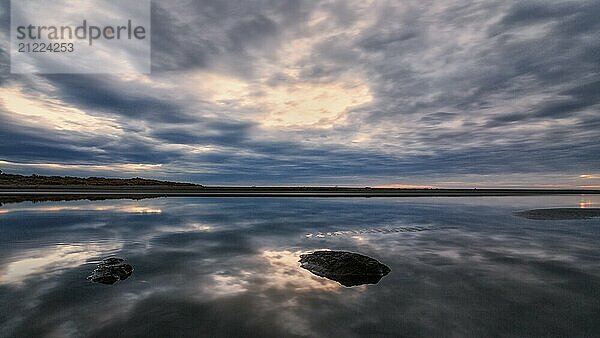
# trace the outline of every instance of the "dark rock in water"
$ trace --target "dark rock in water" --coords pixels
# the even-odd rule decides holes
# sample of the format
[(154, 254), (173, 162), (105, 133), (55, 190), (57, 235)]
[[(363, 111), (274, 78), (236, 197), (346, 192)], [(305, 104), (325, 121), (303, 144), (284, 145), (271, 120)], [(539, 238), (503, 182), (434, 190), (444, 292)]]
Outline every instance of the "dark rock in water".
[(110, 257), (103, 260), (99, 263), (90, 276), (86, 277), (91, 281), (104, 284), (113, 284), (118, 281), (127, 279), (131, 275), (133, 271), (133, 267), (129, 264), (126, 263), (124, 259), (116, 257)]
[(600, 208), (555, 208), (551, 209), (536, 209), (518, 212), (515, 213), (515, 215), (535, 220), (559, 220), (582, 219), (589, 219), (597, 217), (600, 217)]
[(365, 284), (377, 284), (383, 276), (387, 275), (392, 269), (374, 259), (360, 254), (341, 251), (317, 251), (310, 254), (306, 254), (300, 255), (300, 259), (301, 267), (308, 270), (314, 274), (323, 277), (336, 281), (347, 287)]

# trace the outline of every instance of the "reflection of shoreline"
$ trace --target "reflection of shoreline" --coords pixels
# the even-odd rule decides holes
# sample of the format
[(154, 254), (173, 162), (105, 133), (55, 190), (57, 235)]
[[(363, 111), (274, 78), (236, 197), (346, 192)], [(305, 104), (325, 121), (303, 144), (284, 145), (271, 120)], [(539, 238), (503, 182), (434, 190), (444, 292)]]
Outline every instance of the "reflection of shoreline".
[(150, 198), (157, 198), (162, 196), (128, 195), (121, 195), (117, 194), (111, 195), (96, 195), (92, 194), (74, 195), (19, 195), (4, 195), (0, 194), (0, 206), (7, 204), (27, 202), (48, 202), (55, 201), (53, 202), (66, 201), (78, 201), (82, 200), (95, 201), (123, 199), (140, 200)]

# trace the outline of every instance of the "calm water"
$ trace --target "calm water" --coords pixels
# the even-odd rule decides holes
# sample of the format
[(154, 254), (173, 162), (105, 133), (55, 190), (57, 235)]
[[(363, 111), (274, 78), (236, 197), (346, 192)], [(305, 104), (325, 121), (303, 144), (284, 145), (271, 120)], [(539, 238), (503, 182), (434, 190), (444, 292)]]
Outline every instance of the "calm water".
[[(600, 337), (600, 220), (536, 221), (515, 217), (513, 211), (539, 207), (599, 207), (599, 197), (564, 196), (556, 197), (345, 199), (232, 199), (177, 198), (128, 201), (23, 203), (0, 206), (0, 337), (110, 337), (257, 336), (272, 337), (299, 336), (332, 337), (372, 336), (419, 337), (510, 337), (543, 336)], [(377, 284), (347, 288), (299, 268), (298, 255), (316, 249), (338, 249), (362, 253), (378, 259), (393, 270)], [(94, 284), (85, 279), (100, 259), (110, 255), (125, 257), (136, 268), (131, 278), (113, 285)]]

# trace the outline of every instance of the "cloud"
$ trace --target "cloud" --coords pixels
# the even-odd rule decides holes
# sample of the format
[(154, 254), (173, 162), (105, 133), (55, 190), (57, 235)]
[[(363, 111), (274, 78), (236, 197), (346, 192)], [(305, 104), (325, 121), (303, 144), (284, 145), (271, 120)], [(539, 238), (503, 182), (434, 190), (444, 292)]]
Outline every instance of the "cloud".
[[(563, 3), (506, 1), (491, 3), (455, 1), (438, 2), (280, 1), (247, 2), (214, 1), (154, 3), (152, 9), (152, 74), (135, 76), (81, 75), (8, 75), (1, 82), (4, 97), (1, 134), (1, 159), (10, 162), (66, 165), (55, 173), (72, 173), (76, 168), (68, 164), (106, 166), (99, 174), (113, 174), (108, 165), (161, 164), (160, 170), (139, 170), (139, 175), (190, 180), (208, 184), (298, 183), (319, 184), (406, 184), (431, 185), (451, 181), (491, 182), (518, 175), (521, 184), (543, 185), (558, 177), (557, 185), (576, 184), (570, 179), (598, 168), (600, 149), (597, 144), (600, 102), (597, 55), (600, 27), (594, 19), (599, 10), (592, 0)], [(1, 68), (8, 64), (7, 55), (0, 55)], [(405, 182), (406, 176), (419, 182)]]

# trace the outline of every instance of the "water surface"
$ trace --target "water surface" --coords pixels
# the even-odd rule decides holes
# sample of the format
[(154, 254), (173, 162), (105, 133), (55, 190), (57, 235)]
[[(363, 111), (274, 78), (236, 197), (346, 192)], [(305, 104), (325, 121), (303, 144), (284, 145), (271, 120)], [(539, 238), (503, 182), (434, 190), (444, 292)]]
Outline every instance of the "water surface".
[[(8, 204), (0, 208), (0, 337), (180, 337), (184, 336), (345, 337), (359, 336), (452, 337), (600, 336), (600, 220), (531, 220), (514, 216), (514, 211), (551, 207), (599, 207), (600, 198), (584, 196), (529, 197), (435, 198), (341, 198), (337, 199), (289, 198), (168, 198), (137, 201), (123, 200)], [(321, 249), (344, 250), (369, 255), (392, 269), (379, 283), (348, 288), (299, 268), (299, 254)], [(135, 269), (131, 277), (113, 285), (95, 284), (85, 279), (100, 260), (109, 255), (125, 256)]]

